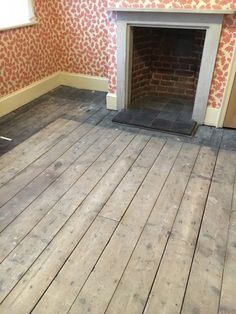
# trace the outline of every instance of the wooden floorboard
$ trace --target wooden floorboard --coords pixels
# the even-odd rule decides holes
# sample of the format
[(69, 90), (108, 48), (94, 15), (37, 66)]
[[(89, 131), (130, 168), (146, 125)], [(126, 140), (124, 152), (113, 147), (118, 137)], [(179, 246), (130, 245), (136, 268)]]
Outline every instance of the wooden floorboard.
[[(101, 108), (102, 104), (100, 98), (105, 99), (104, 93), (91, 92), (87, 91), (87, 92), (80, 91), (80, 93), (72, 92), (70, 97), (68, 88), (61, 87), (56, 90), (45, 95), (20, 108), (6, 116), (0, 118), (0, 135), (8, 137), (12, 139), (11, 142), (0, 140), (0, 155), (4, 154), (19, 144), (26, 140), (35, 133), (39, 131), (52, 122), (57, 119), (65, 116), (72, 116), (72, 112), (74, 111), (74, 117), (78, 118), (79, 111), (84, 110)], [(60, 91), (64, 91), (64, 97), (60, 97)], [(75, 115), (75, 110), (77, 110), (77, 114)]]
[(236, 203), (235, 173), (236, 169), (236, 131), (201, 127), (194, 138), (186, 138), (117, 125), (111, 122), (114, 113), (108, 111), (104, 108), (105, 94), (61, 87), (1, 119), (0, 131), (16, 139), (13, 144), (0, 146), (3, 152), (8, 151), (0, 157), (0, 313), (83, 313), (135, 314), (148, 313), (152, 314), (175, 313), (229, 314), (236, 313), (235, 299), (236, 291), (235, 217)]
[(234, 185), (234, 196), (232, 206), (232, 210), (230, 220), (227, 250), (225, 258), (225, 264), (222, 282), (222, 286), (220, 299), (219, 306), (219, 313), (224, 314), (236, 314), (235, 297), (235, 293), (231, 293), (235, 291), (236, 275), (236, 185)]
[[(43, 309), (50, 312), (60, 312), (62, 313), (69, 310), (70, 307), (76, 298), (79, 291), (82, 287), (88, 276), (92, 270), (97, 260), (95, 262), (90, 264), (90, 262), (86, 264), (86, 268), (83, 268), (82, 272), (76, 274), (77, 261), (84, 258), (81, 254), (80, 249), (76, 248), (75, 252), (71, 255), (68, 261), (63, 268), (40, 302), (36, 308), (36, 312), (40, 313)], [(125, 182), (126, 178), (130, 178), (130, 174), (133, 172), (134, 168), (141, 170), (148, 163), (150, 167), (155, 160), (161, 149), (164, 143), (160, 141), (159, 145), (152, 146), (159, 143), (155, 140), (149, 142), (137, 159), (127, 173), (124, 178), (118, 186), (119, 187), (123, 186), (123, 182)], [(67, 285), (67, 289), (71, 292), (64, 303), (61, 293), (55, 294), (54, 292), (59, 290), (63, 292), (61, 289), (61, 285)], [(88, 199), (84, 206), (95, 206), (99, 206), (97, 209), (98, 213), (102, 205), (97, 201), (92, 203)], [(123, 195), (126, 203), (130, 203), (133, 197), (134, 196), (128, 193)], [(110, 203), (110, 206), (116, 205), (116, 199), (112, 199), (111, 196), (106, 203), (104, 200), (105, 206)], [(98, 256), (97, 259), (102, 252), (105, 246), (105, 245), (97, 252)], [(103, 183), (97, 191), (101, 196), (101, 189), (103, 189)], [(55, 304), (50, 302), (53, 295), (55, 300)], [(150, 155), (150, 147), (152, 147), (152, 155)], [(75, 283), (71, 287), (71, 280)], [(115, 220), (107, 219), (107, 220), (115, 222)], [(110, 196), (110, 194), (107, 194), (106, 198)], [(97, 219), (100, 220), (99, 216)], [(102, 191), (103, 195), (105, 193)], [(110, 236), (113, 234), (111, 232)], [(118, 223), (117, 221), (116, 227)]]
[[(119, 156), (133, 138), (133, 135), (125, 134), (120, 134), (118, 137), (98, 159), (93, 163), (94, 160), (88, 162), (92, 163), (92, 165), (86, 173), (82, 176), (81, 180), (77, 181), (63, 197), (54, 205), (50, 211), (29, 234), (3, 262), (0, 272), (0, 278), (8, 277), (7, 270), (11, 273), (11, 280), (4, 280), (4, 284), (0, 292), (0, 299), (4, 298), (9, 291), (17, 282), (22, 275), (47, 245), (68, 219), (97, 183), (104, 174)], [(22, 258), (24, 259), (26, 252), (31, 252), (30, 257), (26, 263), (22, 263)], [(35, 243), (35, 239), (38, 239), (37, 244)], [(89, 158), (88, 154), (85, 158)]]
[[(2, 261), (24, 237), (47, 213), (60, 199), (88, 168), (99, 155), (112, 141), (118, 132), (111, 132), (106, 137), (106, 125), (110, 122), (105, 120), (75, 144), (71, 150), (72, 156), (69, 151), (66, 153), (71, 155), (71, 165), (58, 177), (54, 180), (52, 184), (37, 197), (36, 197), (34, 201), (27, 206), (25, 206), (26, 201), (29, 203), (28, 199), (22, 201), (19, 205), (15, 204), (18, 211), (22, 208), (21, 215), (14, 217), (14, 210), (9, 210), (8, 220), (12, 218), (12, 223), (1, 233), (0, 242), (0, 260)], [(99, 140), (99, 145), (97, 144), (97, 140)]]
[[(199, 229), (204, 211), (205, 205), (217, 155), (208, 148), (203, 147), (200, 152), (192, 173), (173, 226), (169, 240), (163, 253), (162, 259), (151, 290), (144, 313), (153, 313), (155, 308), (159, 308), (160, 312), (169, 313), (179, 313), (181, 308), (183, 298), (187, 282), (198, 234)], [(172, 302), (167, 301), (171, 298)]]
[[(7, 265), (15, 262), (17, 253), (19, 262), (25, 251), (31, 247), (34, 242), (34, 252), (31, 256), (34, 260), (43, 250), (49, 244), (47, 248), (29, 271), (24, 280), (22, 280), (15, 290), (16, 294), (19, 295), (19, 289), (22, 293), (19, 299), (23, 301), (27, 290), (24, 286), (31, 287), (30, 280), (37, 280), (43, 285), (42, 278), (36, 276), (39, 267), (48, 271), (48, 267), (52, 270), (51, 276), (55, 275), (67, 258), (69, 254), (92, 222), (98, 213), (99, 208), (103, 203), (103, 198), (108, 196), (124, 175), (133, 163), (133, 158), (136, 158), (134, 152), (135, 147), (137, 155), (145, 143), (145, 138), (140, 138), (134, 139), (133, 135), (122, 133), (106, 151), (100, 157), (76, 185), (74, 185), (64, 197), (28, 236), (16, 249), (19, 253), (12, 251), (13, 262), (11, 257), (6, 259), (3, 263), (9, 269)], [(97, 185), (94, 194), (90, 194), (90, 196), (80, 207), (79, 205), (103, 176), (108, 171), (101, 183)], [(24, 268), (28, 268), (33, 261), (31, 258), (30, 264), (26, 266), (18, 265), (18, 270), (15, 271), (15, 280), (19, 280), (17, 273)], [(40, 234), (40, 239), (38, 236), (38, 246), (35, 248), (35, 234)], [(50, 240), (55, 236), (58, 231), (60, 231), (57, 237), (50, 244)], [(43, 269), (38, 275), (45, 276)], [(63, 243), (64, 250), (61, 250), (61, 243)], [(25, 303), (25, 307), (33, 304)], [(44, 290), (48, 283), (46, 280), (44, 288)], [(31, 302), (35, 301), (32, 295)], [(60, 230), (66, 222), (64, 229)], [(47, 228), (49, 222), (51, 228)], [(10, 298), (15, 297), (11, 293)], [(37, 289), (38, 294), (41, 289)], [(22, 284), (24, 288), (22, 291)]]
[(206, 206), (205, 213), (200, 232), (189, 280), (185, 297), (182, 312), (187, 314), (196, 311), (203, 313), (217, 313), (220, 297), (225, 258), (227, 246), (228, 231), (228, 227), (232, 209), (232, 200), (234, 187), (236, 163), (235, 154), (229, 151), (221, 150), (218, 157), (214, 174)]
[(158, 198), (152, 213), (147, 222), (136, 248), (113, 296), (107, 310), (107, 313), (142, 313), (157, 270), (164, 250), (171, 233), (172, 226), (178, 211), (180, 203), (184, 194), (194, 163), (199, 151), (199, 147), (191, 144), (185, 144), (181, 150), (179, 155), (161, 193)]
[[(7, 154), (2, 156), (0, 163), (2, 164), (1, 175), (0, 186), (2, 186), (13, 177), (22, 170), (33, 161), (39, 157), (52, 147), (64, 136), (72, 131), (78, 124), (74, 121), (70, 121), (63, 119), (59, 119), (54, 122), (35, 136), (39, 139), (35, 144), (33, 140), (31, 145), (24, 145), (24, 143), (21, 144)], [(29, 147), (31, 147), (30, 153), (29, 151)]]
[[(20, 191), (26, 185), (39, 175), (42, 175), (43, 171), (47, 171), (51, 174), (53, 170), (50, 170), (49, 165), (52, 168), (63, 170), (66, 166), (66, 164), (63, 160), (68, 153), (67, 150), (72, 150), (76, 146), (75, 143), (87, 133), (108, 114), (101, 109), (97, 114), (95, 114), (91, 117), (86, 122), (81, 125), (80, 123), (76, 124), (76, 128), (70, 133), (66, 137), (62, 137), (57, 143), (37, 159), (32, 161), (26, 168), (19, 173), (16, 173), (15, 177), (14, 177), (3, 186), (0, 191), (0, 207), (4, 204)], [(70, 157), (66, 156), (69, 162), (73, 162), (73, 151)], [(24, 159), (24, 155), (19, 155), (18, 161)], [(87, 113), (84, 117), (84, 119), (88, 118)], [(56, 162), (60, 166), (55, 167)]]
[[(140, 234), (145, 224), (166, 179), (171, 169), (181, 147), (180, 143), (169, 142), (164, 147), (130, 205), (127, 211), (98, 263), (77, 297), (70, 310), (71, 313), (85, 312), (100, 313), (104, 312), (120, 279), (140, 236)], [(101, 294), (101, 298), (96, 297), (97, 293)], [(107, 270), (110, 275), (106, 276)], [(163, 163), (164, 159), (167, 162)], [(137, 211), (140, 213), (138, 216)]]
[[(30, 204), (72, 164), (89, 145), (91, 141), (86, 141), (83, 137), (90, 129), (91, 125), (84, 124), (84, 126), (75, 131), (75, 135), (73, 131), (72, 137), (75, 136), (79, 140), (82, 136), (82, 140), (69, 145), (64, 145), (64, 140), (57, 145), (45, 155), (38, 159), (26, 169), (2, 188), (2, 196), (5, 204), (2, 206), (0, 214), (0, 230), (2, 230), (21, 212)], [(96, 137), (99, 132), (95, 132), (95, 138), (91, 140), (96, 141)], [(65, 146), (69, 149), (63, 154)], [(70, 135), (68, 140), (70, 144)], [(10, 197), (16, 194), (14, 198)], [(100, 114), (98, 119), (101, 119)], [(5, 203), (8, 199), (10, 200)]]

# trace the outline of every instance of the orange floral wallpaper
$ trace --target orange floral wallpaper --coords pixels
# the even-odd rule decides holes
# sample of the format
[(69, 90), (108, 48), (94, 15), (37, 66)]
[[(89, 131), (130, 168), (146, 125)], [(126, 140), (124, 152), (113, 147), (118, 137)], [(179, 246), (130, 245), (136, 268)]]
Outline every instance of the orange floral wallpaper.
[(59, 13), (57, 23), (54, 29), (57, 38), (59, 38), (59, 50), (58, 61), (60, 69), (64, 71), (79, 73), (97, 76), (107, 77), (108, 65), (107, 61), (108, 57), (107, 51), (108, 43), (107, 12), (107, 1), (101, 0), (69, 0), (65, 1), (61, 0), (56, 2), (56, 9)]
[(4, 31), (0, 31), (0, 95), (2, 96), (15, 91), (47, 76), (57, 71), (59, 68), (57, 61), (57, 51), (55, 48), (54, 41), (55, 33), (53, 32), (54, 16), (54, 0), (35, 0), (35, 8), (38, 21), (37, 25)]
[[(36, 12), (39, 23), (35, 26), (0, 32), (0, 95), (5, 95), (60, 70), (71, 72), (105, 77), (109, 77), (109, 92), (116, 92), (116, 17), (114, 13), (106, 11), (110, 7), (183, 8), (200, 9), (236, 9), (236, 0), (35, 0)], [(209, 106), (217, 108), (221, 105), (230, 64), (236, 44), (236, 15), (231, 16), (225, 16), (219, 48), (209, 100)]]
[(108, 0), (108, 7), (113, 8), (120, 8), (118, 7), (131, 8), (169, 8), (202, 9), (235, 9), (235, 0)]

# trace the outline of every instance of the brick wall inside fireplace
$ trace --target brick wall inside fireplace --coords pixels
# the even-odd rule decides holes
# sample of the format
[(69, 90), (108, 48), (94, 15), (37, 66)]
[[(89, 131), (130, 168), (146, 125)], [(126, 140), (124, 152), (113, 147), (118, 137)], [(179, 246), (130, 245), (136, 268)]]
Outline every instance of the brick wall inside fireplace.
[(146, 96), (165, 96), (186, 98), (194, 100), (195, 96), (201, 60), (205, 37), (205, 30), (189, 29), (181, 29), (149, 27), (133, 27), (133, 47), (132, 66), (131, 89), (131, 103), (137, 99)]

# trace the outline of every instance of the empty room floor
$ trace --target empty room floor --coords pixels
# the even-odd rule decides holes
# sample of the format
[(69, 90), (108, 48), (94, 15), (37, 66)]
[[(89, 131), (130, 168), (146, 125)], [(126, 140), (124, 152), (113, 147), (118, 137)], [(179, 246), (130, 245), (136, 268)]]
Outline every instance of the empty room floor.
[(236, 168), (236, 131), (200, 127), (194, 138), (187, 138), (113, 124), (112, 119), (116, 113), (105, 110), (105, 94), (60, 87), (23, 108), (1, 119), (1, 134), (12, 138), (12, 142), (1, 142), (2, 155), (0, 159), (0, 303), (0, 313), (128, 313), (161, 313), (235, 313), (236, 277), (236, 202), (235, 174)]

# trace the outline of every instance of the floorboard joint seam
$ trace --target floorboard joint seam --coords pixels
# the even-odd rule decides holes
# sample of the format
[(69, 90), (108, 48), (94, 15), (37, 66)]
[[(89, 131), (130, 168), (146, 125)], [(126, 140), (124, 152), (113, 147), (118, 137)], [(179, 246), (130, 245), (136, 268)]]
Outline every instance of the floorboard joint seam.
[[(86, 119), (86, 120), (73, 129), (70, 133), (66, 134), (66, 137), (61, 139), (57, 142), (51, 147), (36, 159), (34, 160), (18, 173), (8, 181), (3, 184), (0, 188), (0, 190), (11, 181), (22, 173), (25, 169), (29, 167), (45, 155), (52, 149), (76, 130), (80, 129), (88, 119), (89, 119), (97, 113), (98, 113), (99, 110), (97, 111)], [(36, 176), (31, 179), (33, 180), (31, 180), (24, 185), (20, 190), (4, 203), (0, 206), (2, 207), (8, 202), (12, 199), (22, 190), (26, 187), (35, 179), (39, 176), (57, 160), (67, 152), (77, 141), (75, 143), (71, 144), (66, 151), (65, 151), (59, 156), (50, 164), (44, 169)], [(80, 138), (78, 140), (82, 139), (85, 136), (106, 118), (109, 114), (108, 114), (103, 118), (99, 121), (99, 122), (95, 124), (93, 128), (91, 129)]]
[(180, 208), (182, 202), (190, 180), (192, 174), (198, 158), (201, 148), (201, 146), (200, 146), (190, 173), (184, 190), (180, 201), (178, 209), (177, 209), (175, 217), (172, 224), (171, 229), (168, 236), (167, 240), (159, 262), (155, 275), (152, 282), (151, 287), (147, 296), (145, 304), (143, 308), (142, 314), (144, 314), (146, 309), (146, 307), (150, 297), (154, 284), (157, 277), (158, 272), (164, 256), (169, 240), (171, 236), (172, 232), (174, 226), (179, 212), (179, 208)]
[[(122, 273), (120, 278), (117, 283), (116, 287), (110, 299), (106, 308), (105, 313), (106, 313), (118, 287), (124, 274), (127, 267), (130, 261), (137, 246), (145, 228), (147, 222), (152, 213), (152, 212), (155, 207), (155, 205), (163, 189), (170, 174), (173, 168), (178, 157), (183, 146), (183, 144), (181, 144), (180, 148), (170, 169), (166, 178), (165, 179), (161, 189), (160, 190), (158, 194), (155, 202), (146, 220), (144, 227), (143, 227), (139, 236), (132, 251), (130, 256)], [(165, 145), (164, 144), (161, 151), (162, 151)], [(151, 170), (153, 166), (151, 166), (149, 172)], [(125, 214), (124, 214), (121, 219), (122, 220)], [(158, 157), (160, 155), (159, 153)], [(156, 160), (158, 158), (157, 156)]]
[[(84, 200), (79, 204), (70, 216), (63, 225), (49, 242), (47, 245), (41, 252), (27, 270), (23, 273), (21, 277), (17, 282), (2, 300), (1, 303), (5, 302), (4, 301), (10, 294), (17, 285), (18, 283), (23, 277), (26, 273), (34, 264), (37, 260), (47, 248), (56, 236), (62, 229), (68, 221), (77, 210), (78, 208), (91, 193), (98, 184), (109, 170), (114, 164), (126, 149), (129, 145), (134, 139), (137, 135), (136, 133), (131, 140), (128, 143), (119, 155), (110, 166), (106, 171), (103, 176), (99, 179), (97, 183), (88, 194)], [(102, 155), (104, 151), (108, 149), (112, 144), (123, 132), (121, 131), (107, 148), (104, 150), (102, 152), (96, 160), (91, 164), (89, 168), (95, 163), (98, 158)], [(71, 189), (72, 187), (79, 179), (70, 187)], [(33, 230), (35, 228), (34, 226)]]
[[(139, 187), (136, 191), (134, 195), (131, 199), (127, 206), (125, 211), (117, 225), (109, 240), (109, 242), (120, 224), (123, 217), (127, 211), (134, 198), (135, 198), (141, 186), (148, 174), (152, 168), (155, 162), (159, 156), (163, 149), (166, 143), (166, 140), (163, 144), (162, 149), (160, 150), (152, 164), (152, 165), (144, 177)], [(73, 302), (70, 307), (67, 313), (69, 313), (70, 310), (74, 304), (80, 292), (83, 288), (86, 283), (92, 272), (92, 270), (89, 275), (87, 277)], [(96, 264), (94, 265), (93, 269), (95, 268), (97, 264), (100, 259), (100, 258), (105, 250), (106, 249), (104, 249), (97, 260)], [(108, 202), (111, 197), (113, 193), (112, 193), (108, 199), (106, 203)], [(98, 216), (105, 218), (108, 218), (103, 216), (98, 214)], [(144, 148), (145, 148), (148, 143), (147, 143)], [(122, 182), (123, 178), (122, 180), (119, 182)], [(108, 244), (109, 243), (107, 243), (106, 248)], [(117, 187), (119, 185), (118, 183)], [(151, 138), (149, 141), (150, 142)]]
[(218, 307), (218, 312), (216, 313), (220, 313), (220, 307), (221, 303), (222, 291), (224, 279), (224, 275), (226, 262), (227, 254), (228, 245), (230, 234), (229, 235), (230, 230), (230, 226), (231, 220), (233, 213), (233, 209), (234, 195), (234, 191), (236, 191), (236, 171), (235, 169), (234, 180), (233, 189), (231, 203), (231, 207), (229, 219), (228, 223), (227, 232), (226, 248), (224, 258), (224, 265), (222, 274), (221, 283), (220, 293)]
[[(60, 139), (57, 141), (40, 155), (35, 159), (30, 162), (27, 166), (22, 169), (15, 175), (9, 180), (4, 183), (1, 187), (1, 188), (9, 182), (14, 178), (22, 173), (24, 170), (25, 169), (31, 165), (46, 154), (47, 153), (62, 141), (77, 129), (81, 128), (85, 122), (92, 118), (95, 115), (100, 111), (102, 110), (100, 109), (99, 109), (95, 111), (84, 120), (80, 122), (77, 122), (78, 125), (74, 128), (62, 138), (58, 138)], [(70, 122), (70, 120), (68, 120), (67, 124), (71, 123)], [(87, 112), (85, 111), (81, 112), (84, 114)], [(4, 167), (0, 169), (2, 170), (6, 167)], [(36, 134), (39, 133), (38, 131)]]
[[(22, 211), (8, 224), (0, 231), (0, 235), (12, 222), (14, 222), (17, 217), (21, 215), (25, 210), (45, 192), (50, 186), (64, 174), (76, 161), (82, 156), (93, 146), (96, 141), (95, 139), (94, 143), (93, 141), (90, 146), (80, 155), (73, 161), (73, 163), (68, 166), (59, 176), (55, 178), (55, 180), (50, 183), (45, 189), (41, 191), (39, 195), (34, 199), (25, 207), (23, 211)], [(7, 204), (10, 200), (14, 199), (18, 193), (19, 193), (41, 174), (59, 159), (61, 159), (59, 158), (67, 152), (66, 150), (65, 152), (54, 161), (45, 169), (38, 175), (35, 177), (19, 191), (18, 191), (16, 195), (15, 195), (4, 204), (1, 208)], [(74, 143), (71, 147), (88, 135), (93, 132), (96, 127), (97, 127), (104, 122), (105, 119), (99, 123), (99, 125), (96, 125), (90, 130), (82, 136), (82, 137), (78, 139), (78, 141)], [(105, 135), (102, 134), (99, 138)]]
[(205, 212), (208, 199), (211, 188), (212, 183), (212, 179), (213, 179), (217, 163), (219, 151), (219, 149), (217, 149), (216, 153), (216, 157), (213, 170), (212, 173), (211, 178), (209, 178), (210, 182), (208, 189), (206, 198), (202, 215), (196, 240), (195, 248), (194, 249), (190, 266), (188, 274), (187, 282), (186, 283), (185, 290), (183, 296), (182, 303), (181, 301), (180, 313), (182, 313), (184, 303), (188, 287), (189, 281), (191, 274), (194, 260), (196, 252), (198, 246), (198, 242), (202, 227), (202, 223), (204, 219)]
[[(110, 145), (118, 138), (121, 133), (121, 131), (113, 140), (108, 147), (105, 148), (101, 153), (93, 162), (89, 167), (85, 169), (77, 179), (69, 188), (69, 189), (64, 192), (60, 197), (49, 209), (41, 218), (29, 231), (13, 249), (9, 253), (1, 262), (1, 263), (16, 249), (19, 245), (28, 235), (42, 220), (50, 211), (61, 199), (73, 186), (73, 185), (77, 183), (80, 178), (85, 174), (85, 172), (89, 170), (89, 169), (104, 152), (105, 150), (109, 148)], [(82, 155), (78, 157), (78, 159), (85, 154), (86, 154), (89, 149), (94, 145), (96, 141), (95, 141), (86, 149)], [(49, 185), (40, 195), (27, 206), (24, 210), (26, 210), (37, 198), (49, 188)], [(2, 230), (2, 232), (8, 227), (12, 224), (11, 223), (15, 221), (24, 211), (22, 211), (19, 215), (15, 217), (15, 218), (6, 228)], [(104, 135), (102, 134), (100, 137), (101, 137)], [(76, 162), (77, 158), (75, 161)]]
[[(95, 220), (99, 217), (113, 221), (117, 223), (117, 225), (114, 229), (109, 238), (104, 248), (99, 255), (99, 256), (91, 271), (84, 282), (78, 293), (79, 294), (85, 284), (91, 273), (94, 269), (96, 267), (97, 263), (108, 245), (112, 237), (117, 229), (119, 225), (120, 221), (106, 217), (103, 216), (98, 213), (88, 227), (79, 241), (76, 245), (73, 250), (67, 258), (65, 262), (58, 271), (57, 273), (47, 288), (42, 295), (33, 308), (31, 312), (35, 309), (37, 305), (43, 297), (55, 279), (70, 257), (76, 249), (79, 244), (85, 236), (88, 231), (91, 227)], [(109, 200), (111, 197), (113, 193), (122, 181), (126, 175), (130, 170), (135, 162), (141, 154), (142, 152), (150, 141), (152, 139), (150, 138), (145, 145), (142, 150), (129, 168), (126, 173), (117, 185), (116, 187), (108, 198), (104, 204), (101, 208), (99, 212), (101, 212), (101, 211), (105, 205)], [(77, 297), (76, 297), (70, 307), (67, 313), (69, 312), (75, 301)], [(132, 142), (134, 140), (133, 138)], [(94, 189), (96, 187), (95, 185)], [(130, 204), (132, 201), (131, 199), (131, 201)]]

